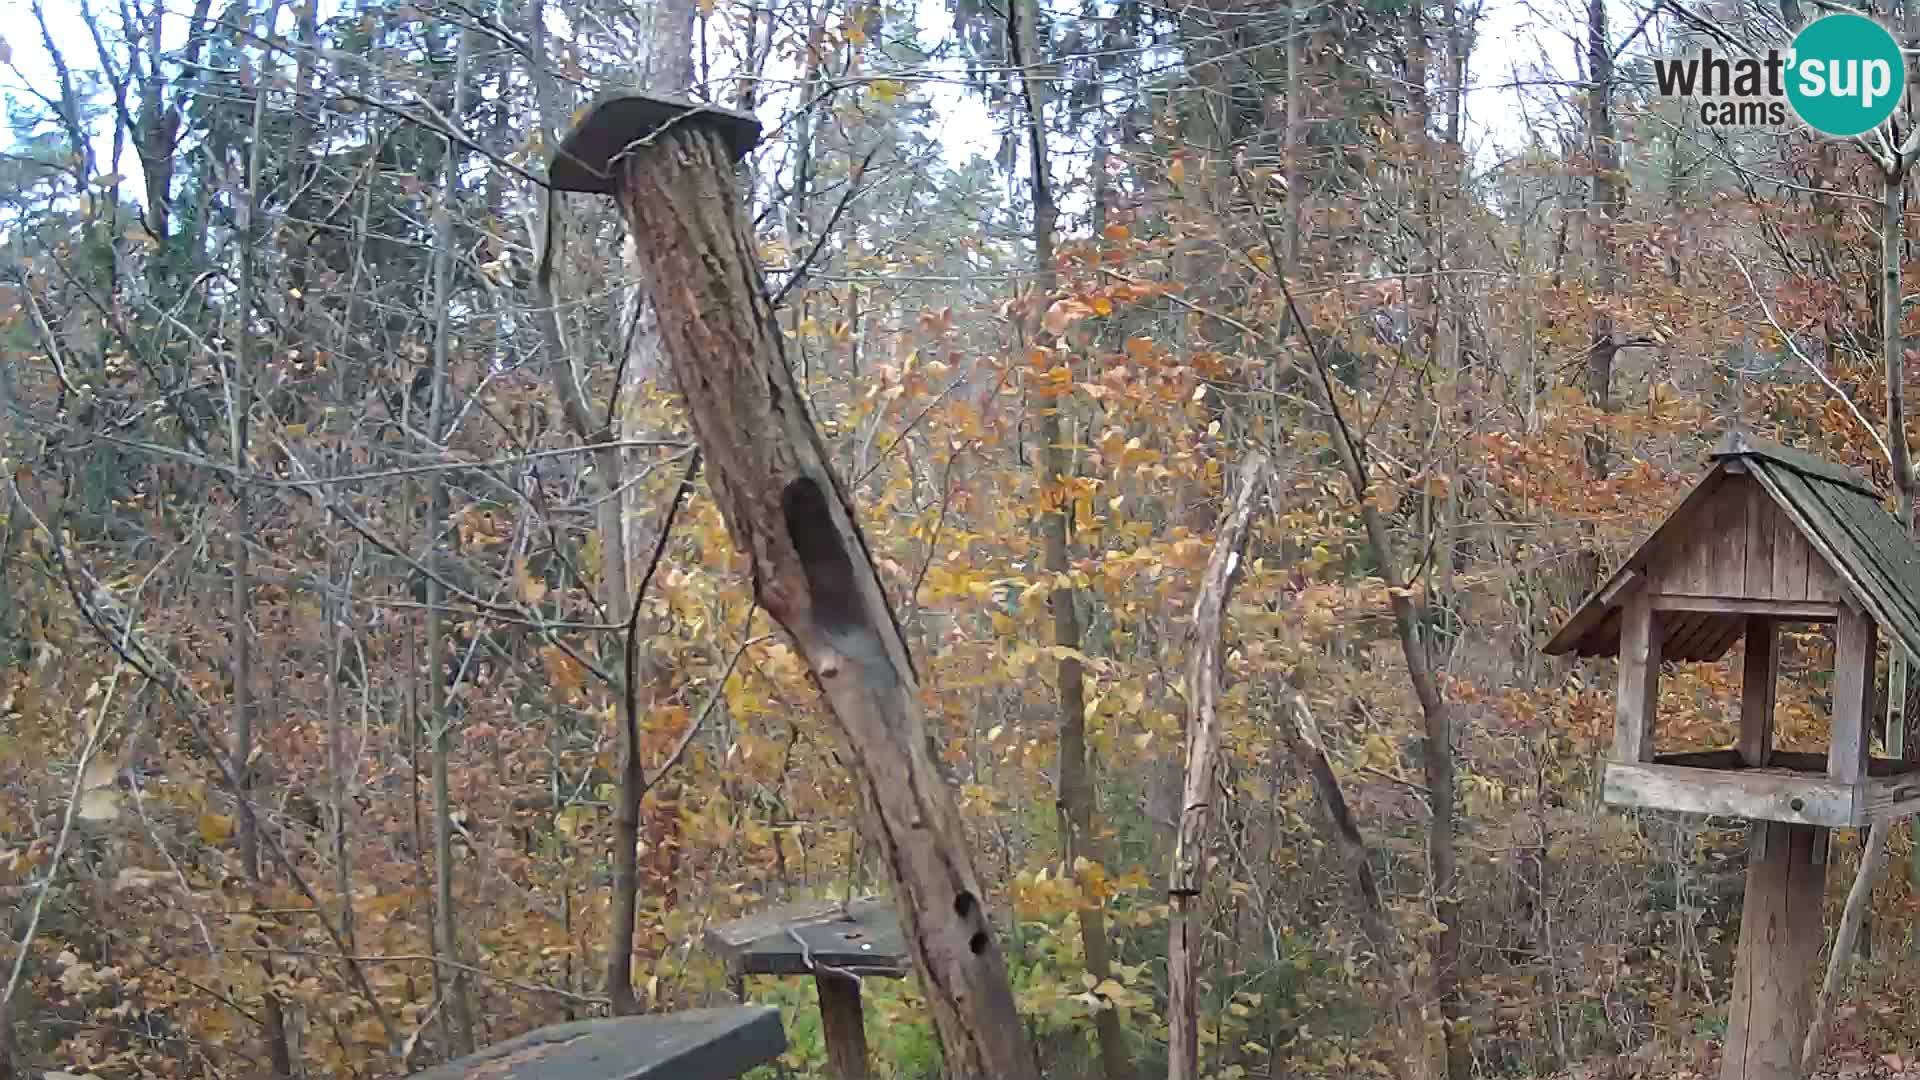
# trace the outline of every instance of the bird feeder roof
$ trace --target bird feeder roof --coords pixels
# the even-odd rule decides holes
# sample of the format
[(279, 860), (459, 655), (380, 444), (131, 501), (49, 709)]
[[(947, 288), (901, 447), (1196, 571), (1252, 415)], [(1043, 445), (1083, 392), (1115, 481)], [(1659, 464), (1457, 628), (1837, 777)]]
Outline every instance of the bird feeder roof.
[(1712, 468), (1605, 583), (1590, 595), (1543, 648), (1549, 655), (1614, 656), (1619, 652), (1623, 600), (1636, 587), (1686, 594), (1694, 609), (1663, 619), (1661, 657), (1685, 661), (1717, 661), (1741, 638), (1748, 613), (1830, 622), (1836, 602), (1864, 611), (1912, 652), (1920, 655), (1920, 548), (1885, 505), (1883, 495), (1856, 472), (1808, 454), (1732, 431), (1711, 452)]

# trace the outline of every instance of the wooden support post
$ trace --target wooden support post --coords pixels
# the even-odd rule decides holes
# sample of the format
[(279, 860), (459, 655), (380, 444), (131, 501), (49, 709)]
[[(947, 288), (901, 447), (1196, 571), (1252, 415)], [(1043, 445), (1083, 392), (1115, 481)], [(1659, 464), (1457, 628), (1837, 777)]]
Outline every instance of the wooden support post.
[(860, 982), (855, 979), (832, 971), (820, 970), (814, 974), (829, 1064), (829, 1074), (837, 1080), (868, 1080), (868, 1048), (865, 1034)]
[(1754, 821), (1753, 834), (1765, 834), (1764, 849), (1751, 851), (1720, 1080), (1802, 1080), (1800, 1050), (1813, 1016), (1815, 975), (1823, 942), (1824, 863), (1815, 860), (1827, 830), (1816, 826)]
[(1871, 731), (1869, 717), (1877, 633), (1877, 627), (1871, 616), (1849, 605), (1843, 609), (1835, 629), (1835, 665), (1832, 686), (1832, 713), (1828, 763), (1828, 778), (1844, 784), (1856, 784), (1866, 775)]
[(1647, 591), (1643, 588), (1633, 592), (1623, 604), (1616, 709), (1616, 727), (1613, 760), (1624, 762), (1649, 762), (1654, 757), (1654, 727), (1661, 657), (1658, 613), (1654, 611)]
[(1751, 616), (1746, 620), (1741, 719), (1738, 748), (1742, 760), (1748, 767), (1761, 767), (1767, 764), (1772, 752), (1777, 679), (1778, 637), (1775, 620), (1762, 616)]

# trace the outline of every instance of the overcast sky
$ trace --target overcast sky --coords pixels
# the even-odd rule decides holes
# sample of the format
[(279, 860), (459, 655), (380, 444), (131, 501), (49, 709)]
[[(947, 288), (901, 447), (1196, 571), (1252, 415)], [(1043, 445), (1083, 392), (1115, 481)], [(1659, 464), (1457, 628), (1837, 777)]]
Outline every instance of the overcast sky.
[[(1584, 0), (1485, 0), (1471, 63), (1465, 106), (1467, 138), (1475, 161), (1484, 168), (1523, 145), (1530, 116), (1536, 124), (1547, 118), (1547, 103), (1564, 90), (1556, 83), (1578, 75), (1576, 35), (1583, 35)], [(929, 83), (928, 92), (941, 119), (938, 134), (949, 158), (957, 163), (976, 153), (992, 154), (997, 137), (984, 105), (957, 84)], [(0, 72), (0, 91), (21, 99), (28, 84), (48, 88), (53, 74), (26, 0), (0, 0), (0, 27), (11, 59)], [(44, 0), (56, 40), (74, 66), (88, 67), (94, 48), (74, 0)], [(950, 25), (943, 0), (919, 0), (922, 27), (929, 38), (943, 34)], [(1630, 30), (1637, 18), (1621, 3), (1615, 16), (1615, 38)], [(109, 159), (111, 143), (103, 133), (95, 146), (103, 168)], [(138, 171), (131, 159), (122, 162), (130, 187), (137, 193)], [(169, 20), (173, 33), (184, 31), (184, 15)]]

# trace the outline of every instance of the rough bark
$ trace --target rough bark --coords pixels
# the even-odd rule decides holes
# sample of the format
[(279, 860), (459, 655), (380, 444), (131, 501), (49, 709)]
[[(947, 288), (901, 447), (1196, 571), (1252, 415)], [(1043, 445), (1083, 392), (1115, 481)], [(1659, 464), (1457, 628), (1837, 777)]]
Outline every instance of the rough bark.
[[(447, 683), (450, 651), (442, 616), (446, 589), (438, 573), (427, 581), (426, 627), (432, 740), (430, 760), (434, 826), (435, 893), (434, 914), (435, 951), (448, 965), (436, 967), (451, 1056), (463, 1056), (475, 1050), (474, 1015), (454, 911), (453, 811), (448, 767), (453, 745)], [(444, 439), (450, 396), (448, 375), (453, 242), (450, 203), (458, 193), (460, 162), (465, 155), (448, 139), (443, 184), (434, 208), (433, 286), (436, 310), (428, 431), (435, 444)], [(428, 564), (438, 569), (448, 529), (449, 502), (442, 470), (429, 474)], [(461, 32), (454, 73), (454, 116), (464, 115), (469, 38)]]
[[(1043, 504), (1051, 507), (1041, 518), (1044, 566), (1055, 582), (1049, 594), (1053, 644), (1060, 648), (1055, 673), (1059, 707), (1058, 760), (1058, 799), (1064, 823), (1062, 842), (1064, 861), (1071, 871), (1082, 857), (1095, 865), (1103, 860), (1093, 825), (1096, 798), (1088, 761), (1083, 666), (1077, 655), (1082, 643), (1077, 590), (1071, 583), (1070, 524), (1073, 504), (1065, 489), (1075, 465), (1063, 433), (1060, 398), (1035, 398), (1036, 426), (1041, 443), (1039, 458)], [(1052, 190), (1046, 121), (1048, 86), (1035, 69), (1040, 54), (1039, 5), (1032, 0), (1014, 0), (1009, 6), (1009, 45), (1021, 75), (1034, 207), (1033, 236), (1038, 294), (1047, 301), (1057, 286), (1054, 258), (1058, 211)], [(1104, 908), (1095, 901), (1083, 904), (1077, 914), (1085, 968), (1098, 985), (1112, 975)], [(1106, 1080), (1124, 1080), (1131, 1068), (1119, 1012), (1108, 1007), (1096, 1013), (1093, 1021)], [(1028, 324), (1037, 331), (1038, 318)]]
[(645, 151), (628, 156), (621, 177), (621, 204), (639, 251), (649, 292), (660, 313), (665, 357), (686, 403), (719, 507), (737, 546), (751, 561), (756, 601), (787, 632), (820, 688), (846, 741), (854, 777), (884, 865), (893, 876), (899, 917), (952, 1076), (965, 1080), (1038, 1080), (1037, 1061), (1014, 1006), (1005, 961), (986, 911), (955, 804), (930, 752), (914, 669), (844, 490), (792, 377), (722, 136), (706, 125), (680, 124), (664, 130)]
[[(1594, 244), (1594, 296), (1589, 314), (1589, 342), (1586, 376), (1589, 402), (1600, 412), (1611, 413), (1617, 408), (1612, 386), (1617, 343), (1612, 309), (1620, 277), (1614, 227), (1620, 209), (1618, 152), (1611, 103), (1614, 81), (1606, 0), (1588, 0), (1587, 62), (1592, 85), (1587, 100), (1588, 157), (1592, 173), (1586, 223)], [(1586, 435), (1585, 450), (1590, 480), (1603, 482), (1610, 473), (1610, 450), (1605, 432), (1597, 427)], [(1589, 526), (1580, 562), (1581, 592), (1598, 585), (1603, 561), (1599, 541)]]
[(1230, 510), (1220, 526), (1193, 611), (1186, 688), (1188, 711), (1184, 778), (1178, 830), (1169, 876), (1168, 1016), (1169, 1030), (1168, 1080), (1199, 1080), (1198, 976), (1201, 926), (1196, 910), (1202, 892), (1214, 800), (1220, 792), (1217, 766), (1221, 737), (1217, 705), (1223, 679), (1222, 642), (1225, 611), (1237, 577), (1266, 466), (1265, 456), (1255, 453), (1242, 461)]

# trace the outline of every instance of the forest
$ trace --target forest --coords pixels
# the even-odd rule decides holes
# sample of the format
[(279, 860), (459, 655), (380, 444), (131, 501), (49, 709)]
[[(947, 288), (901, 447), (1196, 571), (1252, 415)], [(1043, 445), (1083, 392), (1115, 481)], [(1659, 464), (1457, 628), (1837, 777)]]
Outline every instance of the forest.
[[(1850, 470), (1913, 532), (1910, 171), (1920, 152), (1920, 94), (1867, 133), (1830, 138), (1774, 105), (1729, 128), (1655, 72), (1688, 50), (1766, 56), (1827, 11), (1863, 11), (1920, 47), (1920, 6), (1727, 0), (5, 0), (0, 47), (0, 981), (0, 1076), (103, 1080), (404, 1076), (552, 1023), (756, 1001), (779, 1006), (787, 1047), (755, 1080), (837, 1077), (811, 980), (731, 974), (707, 932), (784, 904), (923, 895), (886, 815), (909, 787), (955, 867), (978, 962), (918, 941), (919, 976), (863, 980), (870, 1075), (901, 1080), (1654, 1077), (1720, 1075), (1751, 853), (1747, 820), (1610, 805), (1617, 663), (1543, 648), (1702, 477), (1723, 435), (1749, 435)], [(756, 118), (759, 138), (696, 202), (736, 209), (769, 348), (831, 478), (873, 567), (866, 609), (897, 687), (895, 721), (860, 727), (744, 535), (738, 458), (717, 454), (684, 346), (692, 319), (658, 237), (695, 218), (549, 182), (565, 138), (606, 95), (645, 90)], [(1835, 829), (1825, 859), (1820, 1031), (1798, 1076), (1920, 1077), (1920, 846), (1906, 821)], [(1659, 749), (1732, 746), (1741, 734), (1742, 645), (1656, 672)], [(1835, 630), (1796, 623), (1778, 639), (1777, 746), (1825, 753), (1841, 693)], [(1920, 761), (1920, 681), (1897, 634), (1865, 639), (1873, 754)]]

